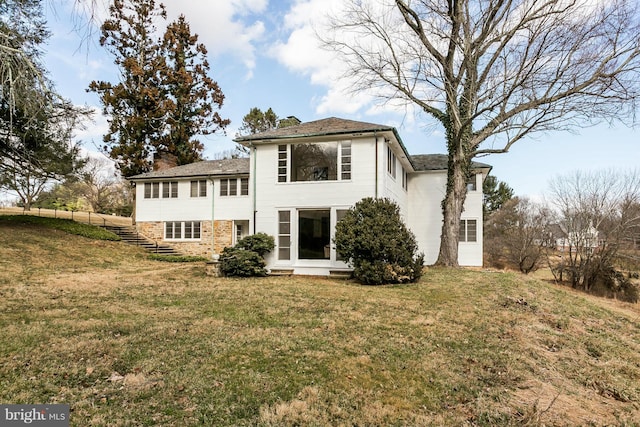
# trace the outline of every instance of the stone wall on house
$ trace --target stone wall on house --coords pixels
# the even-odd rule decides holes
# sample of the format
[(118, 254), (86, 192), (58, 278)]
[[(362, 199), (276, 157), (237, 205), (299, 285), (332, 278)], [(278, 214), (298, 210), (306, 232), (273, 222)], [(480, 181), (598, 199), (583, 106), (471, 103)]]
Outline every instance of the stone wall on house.
[(215, 253), (220, 254), (225, 247), (233, 246), (233, 221), (229, 220), (214, 220), (214, 226), (215, 236), (214, 245)]
[[(136, 227), (140, 234), (149, 239), (161, 243), (165, 243), (184, 255), (203, 256), (209, 258), (213, 255), (211, 251), (212, 234), (211, 221), (201, 221), (201, 236), (200, 240), (194, 241), (164, 241), (164, 222), (155, 222), (137, 222)], [(220, 254), (224, 248), (233, 244), (233, 221), (227, 220), (214, 220), (215, 240), (214, 238), (215, 253)]]

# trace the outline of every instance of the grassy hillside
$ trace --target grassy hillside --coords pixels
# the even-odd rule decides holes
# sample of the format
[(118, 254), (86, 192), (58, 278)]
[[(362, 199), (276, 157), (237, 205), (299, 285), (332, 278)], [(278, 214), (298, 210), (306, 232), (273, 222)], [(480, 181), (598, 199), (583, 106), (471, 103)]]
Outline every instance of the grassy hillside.
[(351, 282), (302, 277), (241, 280), (207, 278), (202, 263), (170, 264), (149, 260), (144, 253), (122, 243), (98, 241), (35, 225), (0, 223), (0, 403), (70, 403), (72, 426), (105, 425), (327, 426), (350, 425), (632, 425), (640, 419), (640, 310), (637, 306), (594, 298), (517, 274), (429, 269), (419, 284), (388, 287), (363, 287)]

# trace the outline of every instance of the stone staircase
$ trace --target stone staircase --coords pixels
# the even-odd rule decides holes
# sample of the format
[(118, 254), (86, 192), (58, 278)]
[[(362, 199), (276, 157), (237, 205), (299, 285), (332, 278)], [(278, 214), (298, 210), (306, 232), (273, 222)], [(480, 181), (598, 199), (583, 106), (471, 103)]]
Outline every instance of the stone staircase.
[(132, 226), (124, 226), (106, 225), (102, 227), (119, 236), (123, 242), (141, 247), (152, 253), (160, 255), (175, 255), (180, 256), (181, 254), (173, 248), (167, 245), (158, 243), (149, 239), (142, 235)]

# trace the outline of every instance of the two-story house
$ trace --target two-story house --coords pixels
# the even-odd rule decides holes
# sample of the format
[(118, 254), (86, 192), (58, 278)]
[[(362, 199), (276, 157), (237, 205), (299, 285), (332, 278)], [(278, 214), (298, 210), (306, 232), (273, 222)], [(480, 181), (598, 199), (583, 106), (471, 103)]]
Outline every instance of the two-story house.
[[(331, 271), (348, 269), (347, 264), (338, 255), (332, 242), (335, 225), (350, 207), (364, 197), (386, 197), (396, 201), (407, 226), (413, 231), (428, 264), (435, 262), (438, 254), (442, 221), (441, 202), (445, 194), (447, 155), (409, 155), (394, 127), (336, 118), (330, 118), (237, 138), (237, 142), (250, 149), (250, 158), (207, 161), (147, 173), (129, 178), (136, 186), (136, 225), (141, 233), (153, 239), (167, 243), (186, 253), (212, 256), (247, 234), (264, 232), (275, 237), (276, 249), (267, 256), (267, 268), (291, 271), (296, 274), (326, 275)], [(473, 162), (474, 173), (470, 181), (460, 227), (459, 264), (469, 266), (482, 266), (482, 182), (491, 169), (489, 165)]]

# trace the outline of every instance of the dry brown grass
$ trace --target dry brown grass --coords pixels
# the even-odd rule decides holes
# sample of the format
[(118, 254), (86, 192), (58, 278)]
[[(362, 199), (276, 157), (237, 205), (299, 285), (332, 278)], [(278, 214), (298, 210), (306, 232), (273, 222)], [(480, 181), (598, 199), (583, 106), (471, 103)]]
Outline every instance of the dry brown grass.
[(640, 419), (640, 312), (638, 306), (595, 298), (518, 274), (481, 271), (428, 269), (419, 285), (363, 288), (355, 283), (318, 278), (215, 279), (205, 275), (202, 264), (165, 264), (148, 260), (143, 252), (121, 243), (98, 242), (52, 230), (0, 226), (0, 401), (8, 403), (70, 403), (72, 425), (143, 425), (376, 426), (399, 425), (632, 425)]

